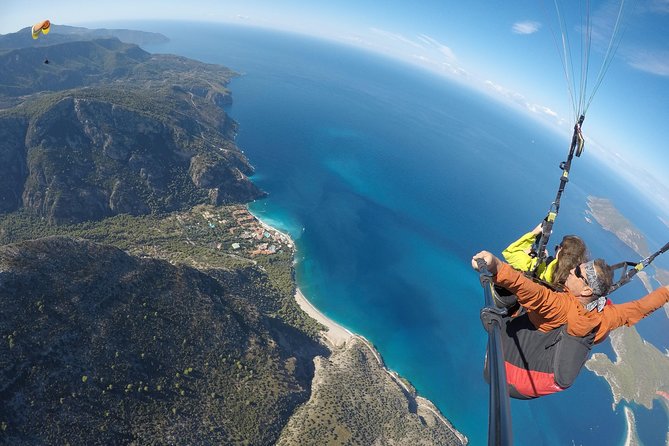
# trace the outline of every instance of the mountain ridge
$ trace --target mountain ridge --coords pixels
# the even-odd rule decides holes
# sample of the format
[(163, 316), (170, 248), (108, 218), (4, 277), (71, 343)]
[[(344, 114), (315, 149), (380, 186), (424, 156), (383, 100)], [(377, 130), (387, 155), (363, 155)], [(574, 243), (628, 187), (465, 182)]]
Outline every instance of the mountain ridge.
[(123, 29), (91, 29), (87, 28), (56, 24), (52, 23), (50, 32), (47, 38), (32, 39), (31, 25), (16, 32), (0, 35), (0, 51), (28, 47), (26, 46), (39, 47), (48, 46), (57, 43), (62, 43), (72, 41), (91, 40), (103, 38), (116, 38), (124, 42), (138, 45), (164, 43), (170, 41), (165, 35), (158, 33), (135, 30)]
[[(169, 55), (151, 55), (135, 45), (123, 43), (116, 39), (61, 43), (48, 47), (50, 52), (67, 60), (62, 64), (38, 64), (32, 48), (14, 50), (0, 56), (0, 64), (10, 67), (0, 74), (0, 100), (11, 106), (0, 112), (0, 127), (7, 136), (0, 141), (0, 178), (7, 178), (0, 197), (0, 211), (10, 212), (26, 207), (52, 222), (75, 222), (102, 218), (121, 213), (133, 214), (169, 212), (202, 203), (223, 204), (247, 202), (265, 195), (247, 177), (253, 174), (252, 166), (234, 143), (237, 125), (220, 107), (232, 101), (226, 84), (237, 74), (227, 69)], [(21, 82), (26, 76), (34, 82)]]

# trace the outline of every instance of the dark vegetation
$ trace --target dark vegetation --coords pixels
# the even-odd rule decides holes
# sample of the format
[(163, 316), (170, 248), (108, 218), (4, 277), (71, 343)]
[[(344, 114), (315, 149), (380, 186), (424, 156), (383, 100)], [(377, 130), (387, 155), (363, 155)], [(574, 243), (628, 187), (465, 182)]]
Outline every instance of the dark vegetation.
[(175, 266), (163, 260), (134, 257), (114, 247), (63, 237), (53, 237), (7, 245), (0, 249), (0, 301), (4, 304), (0, 324), (0, 395), (2, 403), (2, 444), (121, 444), (131, 442), (142, 444), (272, 444), (296, 406), (309, 398), (314, 355), (327, 353), (319, 343), (266, 311), (279, 306), (283, 297), (259, 268), (247, 268), (208, 274), (183, 264)]
[[(242, 290), (248, 287), (252, 289), (266, 288), (270, 296), (264, 299), (257, 293), (255, 303), (269, 316), (277, 316), (315, 338), (319, 326), (298, 308), (293, 297), (295, 292), (292, 263), (293, 249), (284, 245), (273, 255), (249, 256), (257, 242), (239, 237), (244, 229), (238, 225), (232, 213), (244, 208), (240, 206), (219, 207), (199, 206), (188, 211), (160, 216), (150, 215), (140, 216), (120, 215), (103, 220), (72, 224), (55, 225), (26, 211), (0, 216), (0, 245), (59, 235), (114, 246), (136, 256), (164, 259), (174, 264), (186, 264), (200, 269)], [(239, 251), (232, 248), (234, 243), (240, 243)]]

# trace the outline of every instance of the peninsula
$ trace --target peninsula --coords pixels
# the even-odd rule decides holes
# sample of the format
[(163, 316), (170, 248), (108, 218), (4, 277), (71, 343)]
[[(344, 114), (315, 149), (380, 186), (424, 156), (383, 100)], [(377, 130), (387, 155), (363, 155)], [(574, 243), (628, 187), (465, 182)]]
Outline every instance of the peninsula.
[(613, 410), (623, 399), (651, 409), (653, 404), (653, 400), (662, 398), (662, 392), (669, 392), (669, 358), (653, 345), (643, 340), (634, 327), (621, 327), (610, 334), (611, 343), (617, 358), (613, 363), (605, 353), (596, 353), (586, 362), (586, 367), (598, 375), (604, 377), (611, 387), (613, 394)]
[[(640, 256), (640, 260), (649, 256), (650, 252), (646, 238), (625, 216), (620, 213), (610, 200), (589, 195), (587, 203), (589, 210), (586, 210), (586, 216), (592, 216), (602, 228), (612, 233), (620, 240), (635, 251)], [(654, 274), (650, 276), (644, 271), (639, 272), (639, 276), (648, 292), (654, 290), (651, 280), (653, 278), (658, 285), (669, 285), (669, 271), (664, 270), (653, 265)], [(669, 318), (669, 307), (664, 306), (668, 316)]]
[[(611, 388), (613, 395), (613, 410), (623, 400), (651, 409), (654, 400), (662, 401), (669, 390), (669, 358), (653, 345), (642, 339), (634, 327), (621, 327), (610, 334), (611, 344), (616, 356), (613, 362), (605, 353), (595, 353), (585, 364), (586, 368), (605, 379)], [(629, 220), (618, 211), (610, 200), (590, 196), (587, 203), (590, 210), (585, 212), (590, 215), (606, 230), (611, 232), (643, 258), (650, 255), (646, 238)], [(647, 270), (640, 271), (637, 275), (649, 293), (653, 288), (652, 277), (657, 285), (669, 284), (669, 273), (651, 265)], [(628, 425), (628, 438), (625, 444), (638, 444), (634, 426), (634, 415), (631, 408), (625, 407), (625, 412)], [(669, 308), (666, 304), (665, 309), (669, 317)], [(654, 275), (649, 274), (648, 270), (654, 270)], [(665, 403), (665, 407), (669, 415), (669, 407)], [(612, 298), (616, 300), (615, 293)]]
[(587, 203), (589, 210), (585, 212), (592, 216), (602, 228), (612, 233), (623, 242), (643, 258), (648, 257), (650, 253), (646, 239), (636, 227), (624, 216), (616, 209), (611, 200), (592, 196), (588, 196)]

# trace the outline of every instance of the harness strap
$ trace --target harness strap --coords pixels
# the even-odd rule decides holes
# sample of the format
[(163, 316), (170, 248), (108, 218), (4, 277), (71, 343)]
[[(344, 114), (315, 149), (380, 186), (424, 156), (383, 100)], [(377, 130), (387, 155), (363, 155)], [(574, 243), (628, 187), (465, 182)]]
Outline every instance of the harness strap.
[(646, 258), (636, 263), (628, 261), (618, 263), (610, 267), (615, 271), (622, 268), (621, 276), (619, 280), (613, 284), (607, 293), (607, 295), (611, 293), (627, 283), (639, 272), (649, 265), (658, 256), (669, 250), (669, 241), (660, 249)]
[(542, 224), (542, 233), (537, 243), (532, 248), (531, 255), (536, 256), (537, 260), (532, 273), (536, 277), (539, 266), (546, 258), (546, 254), (545, 250), (549, 240), (555, 220), (559, 212), (561, 197), (568, 181), (571, 165), (574, 155), (578, 157), (582, 154), (584, 142), (581, 129), (585, 116), (581, 115), (575, 124), (567, 160), (560, 164), (560, 168), (563, 171), (560, 178), (560, 182), (555, 200), (552, 204), (547, 215)]

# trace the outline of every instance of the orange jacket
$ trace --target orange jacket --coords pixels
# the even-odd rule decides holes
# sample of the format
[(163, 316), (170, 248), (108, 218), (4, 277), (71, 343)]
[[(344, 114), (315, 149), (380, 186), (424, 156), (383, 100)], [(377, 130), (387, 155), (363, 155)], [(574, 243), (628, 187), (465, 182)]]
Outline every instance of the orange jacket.
[(596, 328), (595, 343), (601, 342), (611, 331), (623, 325), (631, 326), (669, 301), (669, 289), (663, 286), (640, 299), (625, 303), (605, 306), (602, 312), (592, 311), (588, 312), (582, 304), (570, 292), (556, 292), (534, 282), (507, 264), (503, 264), (493, 278), (493, 282), (515, 293), (519, 303), (527, 310), (528, 316), (533, 325), (540, 331), (547, 332), (566, 324), (568, 333), (574, 336), (585, 336)]

